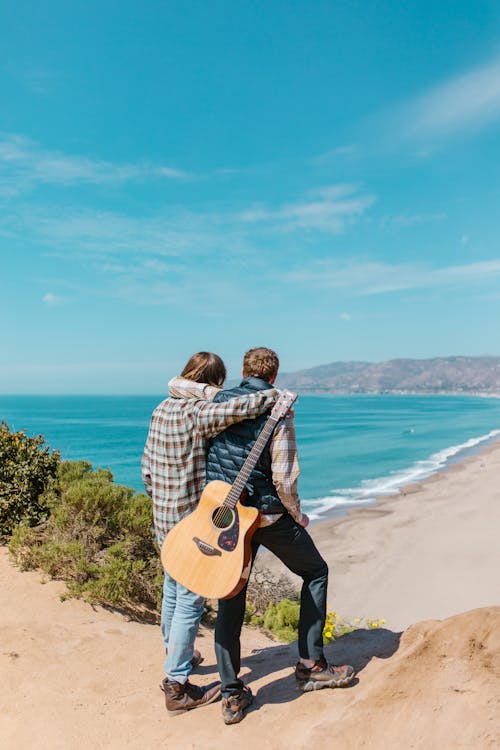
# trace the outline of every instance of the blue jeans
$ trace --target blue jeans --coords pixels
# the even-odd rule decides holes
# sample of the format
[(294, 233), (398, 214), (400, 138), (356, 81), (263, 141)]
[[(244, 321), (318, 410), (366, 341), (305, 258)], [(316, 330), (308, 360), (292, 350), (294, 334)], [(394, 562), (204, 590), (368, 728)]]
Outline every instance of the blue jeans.
[(191, 592), (165, 573), (161, 615), (161, 629), (165, 646), (168, 652), (165, 662), (165, 671), (169, 680), (174, 680), (183, 684), (187, 681), (192, 669), (190, 661), (193, 656), (194, 644), (204, 606), (204, 598)]

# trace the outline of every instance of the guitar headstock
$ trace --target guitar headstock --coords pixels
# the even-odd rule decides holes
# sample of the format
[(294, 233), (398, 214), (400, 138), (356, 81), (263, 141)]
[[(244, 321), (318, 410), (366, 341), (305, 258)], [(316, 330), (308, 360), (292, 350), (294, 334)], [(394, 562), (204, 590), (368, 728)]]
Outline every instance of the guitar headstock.
[(275, 403), (273, 407), (270, 415), (273, 419), (278, 420), (285, 416), (292, 406), (298, 397), (299, 395), (290, 391), (284, 390), (281, 391), (278, 399)]

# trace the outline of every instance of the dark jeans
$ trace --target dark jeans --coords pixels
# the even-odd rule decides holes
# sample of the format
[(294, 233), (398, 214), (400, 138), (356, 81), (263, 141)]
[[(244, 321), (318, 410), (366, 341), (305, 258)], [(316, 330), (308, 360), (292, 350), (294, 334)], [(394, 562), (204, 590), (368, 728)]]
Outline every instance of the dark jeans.
[[(300, 613), (298, 643), (300, 657), (310, 659), (320, 659), (323, 655), (323, 630), (326, 617), (326, 603), (328, 576), (328, 568), (307, 531), (295, 522), (289, 514), (285, 514), (275, 524), (257, 529), (252, 540), (252, 564), (261, 543), (274, 554), (294, 573), (303, 579)], [(240, 636), (245, 612), (246, 586), (234, 597), (219, 601), (218, 615), (215, 631), (215, 649), (222, 686), (222, 692), (225, 697), (238, 692), (242, 689), (243, 683), (238, 677), (240, 669)]]

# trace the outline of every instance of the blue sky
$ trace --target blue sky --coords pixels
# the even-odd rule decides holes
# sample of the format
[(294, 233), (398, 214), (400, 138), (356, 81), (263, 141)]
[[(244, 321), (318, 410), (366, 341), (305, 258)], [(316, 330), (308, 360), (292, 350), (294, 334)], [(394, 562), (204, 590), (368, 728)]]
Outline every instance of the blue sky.
[(279, 352), (283, 370), (289, 371), (337, 360), (499, 354), (500, 272), (500, 2), (459, 2), (225, 2), (29, 1), (0, 4), (0, 165), (1, 393), (160, 393), (194, 350), (211, 349), (222, 355), (232, 376), (238, 376), (243, 351), (254, 345), (269, 345)]

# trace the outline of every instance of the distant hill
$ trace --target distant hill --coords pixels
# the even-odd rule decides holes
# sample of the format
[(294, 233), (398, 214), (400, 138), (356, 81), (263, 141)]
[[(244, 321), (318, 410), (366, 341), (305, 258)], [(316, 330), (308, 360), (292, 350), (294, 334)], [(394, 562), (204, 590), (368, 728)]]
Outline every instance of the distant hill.
[(463, 393), (500, 394), (500, 357), (485, 356), (481, 357), (454, 356), (450, 357), (427, 359), (397, 359), (376, 363), (354, 361), (350, 362), (336, 362), (290, 373), (284, 373), (279, 376), (277, 385), (304, 393), (397, 393), (401, 394), (410, 393), (432, 394), (447, 393)]

